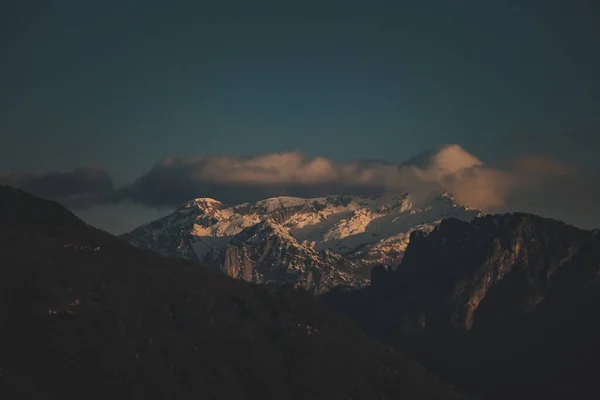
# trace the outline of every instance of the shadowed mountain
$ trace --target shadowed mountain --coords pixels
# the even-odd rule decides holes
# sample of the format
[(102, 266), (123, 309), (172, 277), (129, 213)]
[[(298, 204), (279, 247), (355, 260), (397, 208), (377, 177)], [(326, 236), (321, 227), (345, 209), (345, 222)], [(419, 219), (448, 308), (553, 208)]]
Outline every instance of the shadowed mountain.
[(388, 347), (373, 342), (347, 321), (337, 316), (309, 293), (288, 287), (259, 286), (233, 279), (218, 271), (204, 268), (185, 260), (166, 258), (149, 251), (135, 248), (121, 240), (86, 225), (57, 203), (40, 199), (9, 187), (0, 187), (0, 397), (8, 399), (103, 399), (112, 398), (151, 399), (401, 399), (455, 399), (456, 395), (415, 363)]
[(470, 223), (453, 219), (445, 220), (430, 233), (413, 232), (402, 263), (395, 272), (380, 266), (372, 269), (372, 286), (360, 291), (335, 290), (322, 298), (358, 322), (370, 334), (412, 354), (446, 379), (470, 392), (483, 393), (484, 399), (527, 398), (586, 398), (593, 393), (600, 395), (595, 378), (599, 372), (600, 345), (597, 338), (600, 333), (600, 289), (598, 282), (600, 267), (600, 234), (596, 231), (581, 230), (560, 222), (531, 215), (515, 213), (477, 218)]

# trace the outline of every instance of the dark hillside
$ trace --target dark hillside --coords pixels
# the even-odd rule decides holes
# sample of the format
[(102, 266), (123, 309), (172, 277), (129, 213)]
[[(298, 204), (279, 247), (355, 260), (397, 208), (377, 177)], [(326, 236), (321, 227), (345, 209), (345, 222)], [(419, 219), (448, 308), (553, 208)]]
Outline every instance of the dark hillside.
[(335, 291), (322, 298), (341, 312), (355, 319), (371, 335), (411, 354), (448, 381), (470, 392), (485, 394), (484, 399), (524, 398), (531, 399), (598, 398), (600, 393), (595, 377), (599, 372), (600, 338), (600, 236), (597, 231), (586, 231), (552, 220), (528, 214), (515, 213), (478, 218), (469, 223), (456, 220), (445, 220), (430, 234), (413, 234), (403, 262), (396, 271), (376, 268), (372, 286), (362, 291)]
[(385, 346), (374, 343), (356, 328), (325, 307), (313, 296), (300, 290), (252, 285), (185, 261), (165, 258), (151, 252), (137, 249), (110, 235), (87, 226), (58, 204), (39, 199), (7, 187), (0, 188), (0, 398), (49, 399), (149, 399), (452, 399), (457, 397), (435, 378), (409, 359)]

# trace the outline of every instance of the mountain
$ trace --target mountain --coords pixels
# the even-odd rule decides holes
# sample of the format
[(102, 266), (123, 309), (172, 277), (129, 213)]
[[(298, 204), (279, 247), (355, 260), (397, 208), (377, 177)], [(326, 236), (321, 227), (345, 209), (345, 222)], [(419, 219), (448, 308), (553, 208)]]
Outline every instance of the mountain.
[(10, 187), (0, 186), (0, 327), (0, 397), (8, 399), (96, 399), (117, 398), (140, 399), (267, 399), (456, 399), (456, 395), (436, 378), (398, 352), (370, 340), (353, 325), (328, 309), (314, 295), (289, 287), (259, 286), (231, 278), (215, 270), (202, 268), (186, 260), (165, 258), (153, 252), (138, 249), (117, 238), (88, 226), (59, 204), (34, 197)]
[(399, 269), (391, 270), (382, 266), (372, 269), (372, 285), (363, 291), (334, 290), (322, 298), (339, 311), (354, 319), (373, 337), (407, 351), (449, 381), (467, 391), (481, 393), (485, 399), (525, 398), (597, 398), (600, 394), (595, 380), (599, 372), (600, 346), (597, 339), (600, 334), (600, 235), (598, 231), (586, 231), (552, 220), (528, 214), (514, 214), (480, 216), (469, 223), (453, 219), (445, 220), (429, 233), (414, 231)]
[(360, 287), (368, 284), (370, 267), (382, 263), (397, 266), (401, 260), (412, 230), (429, 231), (443, 218), (452, 217), (469, 220), (481, 213), (456, 203), (450, 195), (446, 193), (417, 202), (407, 194), (389, 194), (373, 196), (334, 196), (308, 199), (288, 197), (271, 198), (255, 203), (230, 206), (213, 199), (199, 198), (187, 203), (170, 215), (140, 227), (122, 237), (137, 247), (154, 250), (163, 255), (186, 258), (223, 270), (231, 276), (257, 283), (271, 282), (295, 284), (316, 293), (322, 293), (336, 286)]

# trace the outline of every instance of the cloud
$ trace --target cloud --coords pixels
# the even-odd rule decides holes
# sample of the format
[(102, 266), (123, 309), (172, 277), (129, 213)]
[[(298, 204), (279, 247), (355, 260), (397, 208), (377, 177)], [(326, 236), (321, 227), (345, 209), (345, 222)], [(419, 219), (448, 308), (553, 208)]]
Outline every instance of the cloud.
[(482, 166), (477, 166), (468, 168), (446, 176), (442, 181), (441, 186), (453, 194), (458, 202), (482, 210), (488, 210), (488, 211), (501, 209), (505, 205), (506, 199), (519, 187), (519, 181), (514, 175), (509, 172)]
[(600, 175), (543, 155), (531, 155), (508, 161), (502, 165), (490, 166), (457, 145), (447, 145), (419, 155), (400, 165), (377, 160), (338, 162), (322, 157), (311, 157), (295, 152), (269, 153), (246, 157), (226, 155), (202, 155), (188, 158), (168, 157), (160, 161), (131, 185), (115, 190), (111, 179), (102, 168), (92, 167), (79, 168), (71, 172), (36, 175), (10, 172), (0, 175), (0, 183), (7, 183), (46, 197), (56, 199), (73, 208), (84, 209), (96, 204), (115, 204), (134, 203), (156, 209), (178, 206), (193, 198), (210, 197), (231, 204), (257, 201), (268, 197), (283, 196), (316, 197), (338, 194), (374, 194), (384, 192), (409, 192), (417, 203), (427, 196), (444, 191), (451, 192), (458, 202), (489, 212), (524, 211), (564, 220), (582, 227), (600, 227), (600, 213), (597, 208), (597, 201), (600, 197)]
[(535, 175), (558, 176), (564, 176), (576, 172), (577, 168), (574, 166), (548, 156), (538, 155), (531, 155), (529, 156), (521, 157), (511, 161), (510, 165), (513, 170)]
[(529, 156), (510, 162), (510, 169), (516, 185), (506, 199), (504, 209), (510, 211), (526, 211), (561, 220), (585, 228), (600, 228), (600, 210), (598, 206), (600, 195), (600, 172), (585, 170), (558, 160), (543, 156)]
[(0, 184), (10, 185), (32, 193), (39, 196), (58, 200), (69, 207), (78, 208), (87, 208), (101, 201), (102, 197), (110, 193), (114, 190), (112, 180), (109, 175), (103, 168), (96, 166), (81, 167), (69, 172), (54, 172), (43, 174), (36, 174), (17, 172), (8, 172), (0, 173)]
[(212, 197), (228, 203), (236, 203), (256, 201), (264, 198), (283, 195), (300, 196), (318, 196), (336, 193), (359, 192), (370, 192), (375, 186), (381, 189), (385, 186), (380, 182), (368, 180), (374, 174), (369, 172), (372, 168), (359, 167), (356, 163), (337, 164), (322, 158), (311, 159), (296, 153), (263, 154), (253, 157), (209, 156), (196, 157), (191, 159), (169, 158), (158, 163), (151, 170), (128, 187), (118, 191), (118, 198), (127, 198), (143, 204), (155, 206), (167, 206), (180, 204), (194, 197)]
[(119, 191), (117, 198), (125, 198), (150, 206), (174, 206), (196, 197), (211, 197), (230, 204), (256, 201), (264, 198), (284, 195), (306, 197), (315, 197), (336, 194), (372, 194), (389, 191), (409, 192), (417, 201), (433, 193), (444, 191), (452, 192), (458, 202), (489, 212), (523, 211), (536, 213), (589, 227), (600, 225), (600, 215), (595, 204), (600, 195), (594, 182), (598, 182), (598, 174), (588, 173), (562, 161), (541, 155), (531, 155), (508, 161), (504, 165), (490, 166), (457, 145), (447, 145), (419, 155), (399, 165), (376, 160), (345, 162), (337, 162), (321, 157), (309, 157), (300, 153), (292, 152), (262, 154), (250, 157), (220, 156), (201, 156), (189, 158), (167, 158), (158, 163), (147, 173), (130, 186)]
[(129, 187), (119, 191), (119, 197), (154, 206), (179, 204), (195, 197), (213, 197), (227, 203), (250, 202), (273, 196), (286, 195), (306, 197), (336, 194), (372, 194), (387, 191), (410, 192), (416, 197), (448, 189), (463, 198), (482, 206), (501, 204), (506, 190), (502, 185), (496, 188), (494, 180), (503, 175), (485, 168), (482, 161), (465, 151), (459, 145), (447, 145), (423, 154), (401, 165), (376, 160), (347, 162), (337, 162), (321, 157), (309, 157), (300, 153), (292, 152), (263, 154), (250, 157), (218, 156), (200, 156), (189, 158), (165, 158)]

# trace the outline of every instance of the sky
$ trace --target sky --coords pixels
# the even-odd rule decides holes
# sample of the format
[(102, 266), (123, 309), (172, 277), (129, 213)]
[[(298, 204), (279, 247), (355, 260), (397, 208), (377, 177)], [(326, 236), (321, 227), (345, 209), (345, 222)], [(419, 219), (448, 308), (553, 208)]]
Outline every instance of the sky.
[[(448, 153), (466, 167), (455, 190), (482, 193), (474, 203), (496, 210), (525, 209), (585, 226), (600, 226), (600, 216), (594, 214), (594, 183), (600, 169), (600, 51), (600, 7), (593, 1), (444, 1), (218, 1), (19, 1), (11, 1), (0, 15), (0, 180), (64, 202), (91, 223), (117, 234), (164, 213), (189, 197), (223, 197), (232, 201), (250, 201), (262, 195), (321, 194), (326, 190), (367, 191), (409, 187), (417, 191), (416, 181), (449, 186), (448, 176), (434, 171)], [(385, 166), (400, 166), (420, 154), (429, 154), (427, 165), (414, 165), (408, 177), (399, 178)], [(239, 170), (264, 167), (279, 176), (276, 180), (263, 174), (239, 177)], [(563, 199), (551, 207), (545, 204), (548, 196)], [(291, 164), (303, 171), (302, 178), (288, 171)], [(494, 180), (493, 196), (482, 192)], [(579, 208), (577, 218), (564, 211)], [(458, 144), (448, 152), (446, 144)], [(516, 190), (522, 198), (515, 203)]]

